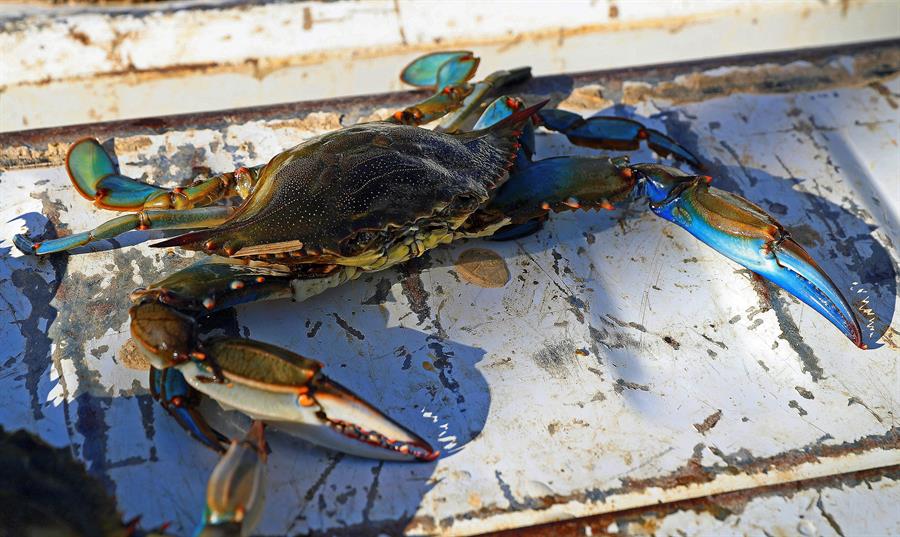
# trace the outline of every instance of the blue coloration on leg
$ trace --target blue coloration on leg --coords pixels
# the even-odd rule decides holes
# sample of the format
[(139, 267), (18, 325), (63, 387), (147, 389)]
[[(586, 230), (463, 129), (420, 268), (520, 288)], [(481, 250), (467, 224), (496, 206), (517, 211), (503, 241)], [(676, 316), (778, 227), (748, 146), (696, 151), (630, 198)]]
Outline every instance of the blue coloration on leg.
[(644, 127), (641, 123), (627, 118), (603, 116), (598, 116), (584, 119), (580, 115), (565, 111), (553, 109), (544, 109), (537, 114), (546, 128), (566, 135), (573, 144), (592, 148), (622, 150), (634, 150), (639, 148), (641, 140), (645, 140), (653, 151), (663, 156), (671, 155), (675, 158), (686, 162), (697, 169), (701, 166), (699, 160), (685, 148), (661, 132)]
[(209, 426), (195, 407), (198, 395), (187, 382), (182, 374), (174, 367), (161, 370), (151, 367), (150, 376), (151, 394), (186, 431), (208, 448), (218, 452), (224, 452), (225, 447), (229, 442), (228, 438)]

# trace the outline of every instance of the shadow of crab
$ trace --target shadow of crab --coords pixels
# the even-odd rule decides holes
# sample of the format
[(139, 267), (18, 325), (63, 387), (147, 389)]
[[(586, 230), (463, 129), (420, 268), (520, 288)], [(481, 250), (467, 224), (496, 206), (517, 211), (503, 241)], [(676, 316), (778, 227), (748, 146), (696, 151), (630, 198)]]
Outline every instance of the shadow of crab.
[[(11, 273), (0, 280), (3, 297), (21, 297), (22, 304), (10, 303), (9, 311), (29, 314), (10, 327), (10, 359), (5, 362), (8, 400), (16, 399), (24, 412), (33, 405), (35, 428), (58, 445), (69, 445), (117, 499), (126, 516), (142, 515), (146, 526), (171, 521), (175, 534), (189, 534), (202, 511), (206, 480), (219, 457), (190, 438), (146, 392), (147, 372), (123, 368), (117, 350), (128, 338), (127, 294), (141, 280), (152, 281), (193, 262), (192, 255), (181, 256), (155, 250), (148, 257), (137, 249), (116, 249), (93, 256), (54, 256), (46, 260), (12, 256), (9, 248), (1, 249), (2, 271)], [(475, 366), (485, 354), (480, 349), (453, 342), (426, 321), (409, 328), (388, 325), (384, 304), (390, 297), (362, 281), (341, 286), (303, 303), (284, 301), (245, 305), (201, 320), (204, 332), (252, 336), (323, 361), (325, 373), (416, 432), (448, 457), (459, 451), (482, 431), (490, 404), (490, 390)], [(266, 516), (259, 530), (281, 534), (320, 530), (340, 524), (394, 533), (401, 532), (430, 488), (435, 463), (420, 464), (380, 462), (338, 454), (273, 430), (269, 437), (273, 452), (269, 462), (268, 512), (291, 516)], [(233, 436), (249, 424), (238, 412), (226, 412), (208, 399), (203, 404), (214, 425)], [(388, 270), (381, 275), (399, 284), (397, 294), (411, 274)], [(41, 218), (33, 214), (27, 220), (40, 230)], [(12, 417), (18, 425), (28, 420)]]
[[(686, 373), (675, 367), (679, 345), (690, 343), (732, 360), (719, 360), (716, 366), (733, 371), (755, 361), (748, 349), (723, 348), (719, 330), (753, 330), (759, 315), (774, 308), (781, 333), (765, 341), (764, 348), (779, 343), (792, 348), (805, 375), (826, 377), (831, 357), (810, 355), (814, 338), (803, 318), (792, 319), (793, 297), (769, 284), (761, 283), (673, 225), (654, 217), (641, 201), (612, 213), (567, 213), (554, 216), (539, 234), (509, 242), (468, 241), (435, 251), (401, 269), (371, 275), (302, 303), (278, 302), (246, 305), (204, 320), (207, 329), (263, 340), (321, 360), (328, 374), (451, 455), (480, 435), (492, 406), (491, 385), (478, 368), (503, 368), (507, 358), (526, 364), (516, 384), (565, 391), (565, 398), (577, 404), (603, 405), (604, 398), (620, 396), (638, 416), (660, 423), (678, 422), (677, 434), (692, 433), (685, 409), (672, 408), (655, 394), (667, 376), (703, 374), (695, 364)], [(28, 276), (35, 262), (0, 252), (16, 276), (9, 294), (24, 292), (37, 312), (18, 322), (35, 339), (24, 342), (25, 365), (43, 388), (34, 392), (40, 401), (52, 400), (53, 382), (47, 381), (51, 341), (59, 344), (54, 361), (72, 363), (79, 381), (70, 387), (63, 428), (125, 505), (140, 507), (150, 523), (176, 519), (176, 531), (189, 531), (201, 510), (204, 482), (217, 457), (192, 441), (145, 393), (145, 373), (115, 376), (116, 393), (97, 379), (99, 360), (115, 360), (115, 345), (94, 354), (95, 329), (84, 331), (86, 321), (110, 318), (113, 331), (127, 325), (127, 295), (136, 276), (151, 281), (190, 263), (191, 257), (156, 252), (155, 259), (117, 248), (164, 235), (136, 231), (90, 250), (107, 251), (115, 278), (70, 273), (65, 255), (37, 265), (41, 281)], [(260, 530), (269, 534), (325, 530), (338, 521), (351, 533), (399, 533), (435, 484), (435, 464), (382, 463), (336, 454), (276, 432), (271, 437), (269, 508)], [(717, 186), (754, 200), (788, 226), (857, 307), (862, 295), (872, 316), (861, 315), (865, 339), (873, 348), (893, 316), (897, 269), (889, 253), (873, 236), (874, 227), (857, 215), (818, 196), (795, 189), (803, 179), (778, 177), (760, 169), (728, 165), (710, 158), (705, 163)], [(452, 265), (460, 252), (473, 246), (494, 248), (511, 268), (512, 279), (505, 292), (479, 291), (460, 281)], [(744, 288), (738, 298), (754, 311), (733, 324), (716, 309), (717, 299), (735, 287)], [(598, 153), (570, 145), (560, 134), (538, 136), (539, 155)], [(640, 118), (629, 108), (613, 107), (600, 113), (630, 116), (670, 133), (678, 122), (667, 116)], [(553, 411), (527, 393), (520, 411), (548, 414), (544, 429), (553, 427)], [(666, 306), (668, 317), (685, 320), (678, 334), (663, 330), (652, 305)], [(206, 404), (221, 424), (244, 427), (239, 416)], [(656, 157), (645, 149), (628, 153), (634, 162), (652, 162)], [(467, 322), (465, 308), (485, 309), (482, 322)], [(696, 138), (682, 131), (675, 136), (697, 154)], [(41, 228), (43, 217), (31, 213), (25, 217), (28, 228)], [(531, 305), (547, 324), (527, 325)], [(538, 429), (534, 436), (551, 445), (552, 434)], [(685, 275), (677, 288), (668, 273)], [(148, 486), (158, 491), (148, 500)]]

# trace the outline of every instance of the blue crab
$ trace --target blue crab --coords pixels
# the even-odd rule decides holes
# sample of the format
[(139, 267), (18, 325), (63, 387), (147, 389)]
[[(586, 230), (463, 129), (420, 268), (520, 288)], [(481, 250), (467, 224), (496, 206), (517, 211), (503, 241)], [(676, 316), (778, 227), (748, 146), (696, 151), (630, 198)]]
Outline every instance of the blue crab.
[[(535, 232), (551, 212), (613, 208), (616, 204), (643, 199), (654, 214), (677, 224), (720, 253), (786, 289), (828, 319), (856, 345), (865, 349), (854, 313), (833, 281), (774, 218), (750, 201), (711, 186), (712, 178), (656, 163), (632, 164), (626, 157), (580, 156), (534, 159), (534, 133), (537, 126), (562, 133), (574, 144), (601, 149), (636, 149), (643, 141), (657, 153), (702, 169), (699, 160), (670, 137), (629, 119), (609, 117), (584, 118), (569, 112), (544, 108), (545, 102), (526, 107), (520, 99), (501, 94), (503, 89), (530, 77), (528, 68), (493, 73), (482, 81), (471, 83), (479, 60), (468, 51), (429, 53), (404, 68), (400, 79), (414, 86), (431, 89), (433, 95), (380, 121), (359, 124), (307, 140), (260, 165), (239, 168), (184, 187), (165, 189), (120, 175), (110, 157), (96, 140), (86, 138), (72, 145), (65, 163), (76, 190), (102, 208), (130, 212), (87, 232), (36, 242), (19, 234), (14, 242), (24, 252), (41, 256), (62, 252), (135, 229), (186, 229), (190, 231), (153, 245), (203, 251), (213, 256), (131, 294), (131, 334), (138, 347), (151, 362), (151, 392), (188, 432), (210, 448), (224, 453), (227, 439), (208, 425), (195, 404), (200, 393), (267, 424), (329, 448), (365, 457), (412, 461), (431, 461), (439, 455), (428, 443), (323, 374), (320, 362), (262, 342), (238, 338), (207, 338), (197, 332), (196, 319), (210, 312), (252, 301), (292, 298), (299, 301), (370, 272), (386, 269), (453, 240), (482, 237), (508, 239)], [(237, 197), (244, 200), (236, 209), (218, 202)], [(419, 126), (443, 118), (432, 131)]]

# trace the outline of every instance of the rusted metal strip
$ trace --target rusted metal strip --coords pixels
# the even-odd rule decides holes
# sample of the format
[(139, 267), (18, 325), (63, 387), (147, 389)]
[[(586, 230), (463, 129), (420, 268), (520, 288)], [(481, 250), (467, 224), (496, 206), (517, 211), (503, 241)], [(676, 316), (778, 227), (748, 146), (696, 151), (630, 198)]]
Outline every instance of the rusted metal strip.
[[(706, 513), (719, 520), (723, 520), (729, 517), (739, 517), (749, 503), (757, 499), (767, 497), (788, 498), (800, 492), (830, 488), (858, 487), (882, 480), (888, 480), (896, 483), (900, 482), (900, 464), (883, 467), (757, 487), (749, 489), (631, 509), (582, 518), (482, 534), (498, 537), (583, 537), (587, 536), (602, 537), (657, 534), (656, 530), (665, 518), (680, 513), (689, 513), (696, 515)], [(841, 535), (837, 521), (821, 507), (821, 495), (819, 495), (820, 508), (831, 528)], [(776, 515), (766, 522), (772, 528), (788, 522)], [(797, 531), (797, 527), (804, 527), (801, 519), (794, 519), (788, 530)], [(684, 529), (686, 534), (692, 530), (692, 523), (679, 521), (678, 525)]]
[[(893, 76), (900, 70), (900, 39), (879, 42), (740, 56), (725, 60), (717, 58), (670, 64), (606, 70), (535, 78), (515, 90), (519, 94), (546, 96), (567, 95), (575, 88), (590, 88), (580, 94), (582, 98), (630, 104), (646, 99), (661, 98), (680, 103), (692, 102), (735, 93), (776, 93), (818, 90), (845, 84), (861, 85)], [(113, 137), (163, 133), (174, 130), (199, 129), (218, 129), (251, 121), (302, 120), (312, 114), (323, 114), (345, 119), (345, 123), (352, 123), (380, 109), (393, 109), (426, 96), (426, 92), (412, 91), (298, 102), (228, 110), (143, 118), (0, 133), (0, 167), (7, 168), (60, 165), (69, 143), (86, 136), (105, 139)], [(714, 75), (704, 72), (724, 65), (734, 68), (727, 73)], [(843, 56), (853, 56), (852, 72), (837, 60)], [(595, 86), (603, 87), (602, 95), (598, 95)], [(760, 64), (769, 68), (760, 70)]]
[[(673, 510), (679, 510), (681, 505), (689, 505), (706, 497), (730, 494), (749, 498), (770, 488), (827, 479), (832, 475), (851, 475), (857, 472), (864, 472), (868, 475), (883, 475), (896, 471), (900, 455), (900, 427), (894, 427), (882, 435), (874, 435), (838, 445), (814, 444), (786, 451), (770, 457), (752, 457), (719, 453), (719, 457), (727, 462), (726, 466), (703, 466), (699, 452), (677, 471), (645, 479), (623, 479), (620, 488), (581, 491), (573, 495), (554, 495), (542, 497), (527, 497), (519, 501), (529, 506), (530, 515), (570, 504), (601, 502), (594, 510), (602, 513), (585, 519), (586, 523), (576, 527), (593, 526), (617, 517), (622, 513), (654, 512), (660, 506), (674, 505)], [(457, 527), (472, 519), (487, 518), (503, 518), (507, 510), (492, 507), (470, 512), (456, 521)], [(552, 532), (546, 533), (539, 531), (534, 535), (556, 535), (555, 530), (569, 528), (568, 521), (541, 525)], [(658, 498), (654, 505), (646, 505), (645, 495), (654, 495)], [(638, 507), (632, 507), (629, 497), (637, 500)], [(612, 499), (606, 508), (602, 507), (608, 497)], [(709, 493), (717, 490), (729, 491), (726, 493)], [(836, 467), (848, 470), (835, 472)]]

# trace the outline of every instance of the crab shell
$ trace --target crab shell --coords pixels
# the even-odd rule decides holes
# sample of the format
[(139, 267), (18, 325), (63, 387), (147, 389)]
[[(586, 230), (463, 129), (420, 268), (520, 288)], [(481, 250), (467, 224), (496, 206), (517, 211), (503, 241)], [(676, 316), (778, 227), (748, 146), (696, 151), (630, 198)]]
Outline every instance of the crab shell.
[(439, 133), (420, 128), (383, 122), (367, 123), (319, 136), (277, 155), (261, 171), (256, 186), (234, 216), (216, 228), (182, 235), (155, 246), (176, 246), (218, 254), (289, 265), (304, 264), (342, 265), (374, 270), (398, 263), (454, 238), (456, 230), (477, 210), (487, 203), (497, 188), (506, 181), (518, 145), (516, 129), (534, 112), (528, 108), (491, 128), (457, 135)]

